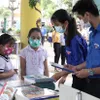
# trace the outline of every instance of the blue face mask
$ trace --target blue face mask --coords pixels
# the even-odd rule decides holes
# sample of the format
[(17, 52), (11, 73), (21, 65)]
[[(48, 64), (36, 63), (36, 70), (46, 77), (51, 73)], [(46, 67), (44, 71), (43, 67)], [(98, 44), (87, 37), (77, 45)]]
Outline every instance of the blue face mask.
[(60, 33), (65, 33), (66, 29), (63, 29), (62, 26), (55, 26), (56, 31)]
[(41, 44), (41, 39), (39, 40), (40, 39), (35, 39), (29, 38), (29, 42), (30, 46), (34, 48), (38, 48)]

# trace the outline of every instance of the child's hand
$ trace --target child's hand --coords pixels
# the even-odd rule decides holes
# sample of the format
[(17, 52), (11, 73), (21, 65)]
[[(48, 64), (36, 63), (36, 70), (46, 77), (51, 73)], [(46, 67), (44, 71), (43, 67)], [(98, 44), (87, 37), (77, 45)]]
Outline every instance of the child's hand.
[(59, 84), (64, 84), (66, 80), (67, 74), (66, 76), (61, 78), (58, 83), (58, 87), (61, 85)]
[(62, 72), (59, 72), (53, 75), (52, 78), (56, 81), (57, 81), (62, 77), (67, 74), (69, 74), (65, 71), (60, 71)]
[(18, 74), (18, 69), (14, 69), (15, 73)]

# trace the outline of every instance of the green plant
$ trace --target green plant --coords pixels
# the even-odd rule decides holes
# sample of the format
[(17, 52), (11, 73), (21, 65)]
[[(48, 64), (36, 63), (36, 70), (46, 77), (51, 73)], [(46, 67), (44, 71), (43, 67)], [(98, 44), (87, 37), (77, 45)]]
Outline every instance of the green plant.
[(19, 29), (17, 30), (16, 31), (17, 34), (21, 32), (20, 31)]
[(40, 3), (40, 0), (29, 0), (29, 5), (31, 8), (35, 8), (35, 10), (36, 10), (40, 13), (42, 12), (40, 10), (36, 8), (37, 3)]
[[(35, 8), (35, 10), (39, 12), (41, 15), (41, 11), (36, 7), (37, 3), (40, 3), (40, 0), (29, 0), (29, 5), (32, 9)], [(36, 22), (36, 25), (39, 29), (39, 25), (38, 25), (41, 21), (41, 19), (39, 17)]]
[(12, 31), (12, 28), (9, 28), (8, 31)]

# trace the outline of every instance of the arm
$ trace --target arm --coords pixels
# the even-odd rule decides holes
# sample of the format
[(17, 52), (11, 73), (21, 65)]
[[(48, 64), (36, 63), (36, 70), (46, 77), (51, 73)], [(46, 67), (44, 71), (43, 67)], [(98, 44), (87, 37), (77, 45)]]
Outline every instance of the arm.
[(68, 74), (67, 74), (62, 77), (60, 79), (58, 83), (58, 86), (60, 86), (60, 84), (64, 84), (66, 80), (66, 78)]
[(5, 72), (0, 73), (0, 79), (3, 79), (11, 77), (15, 74), (17, 73), (13, 70), (9, 70), (11, 71)]
[(27, 75), (26, 74), (26, 60), (24, 58), (20, 57), (20, 61), (21, 69), (21, 78), (23, 81), (23, 76)]
[(76, 70), (80, 70), (86, 68), (86, 62), (83, 62), (83, 63), (76, 66), (75, 65), (76, 69)]
[(98, 68), (92, 68), (92, 69), (95, 75), (96, 74), (100, 74), (100, 67), (96, 67)]
[(77, 39), (76, 37), (75, 39), (73, 39), (71, 43), (72, 45), (72, 51), (73, 49), (72, 53), (73, 51), (72, 55), (73, 53), (73, 58), (74, 60), (72, 61), (76, 61), (73, 63), (77, 66), (75, 66), (76, 70), (80, 70), (85, 68), (86, 67), (86, 63), (83, 58), (84, 58), (84, 56), (82, 52), (82, 47), (81, 49), (80, 44), (78, 40)]
[[(89, 69), (83, 69), (79, 71), (78, 71), (75, 73), (78, 78), (87, 78), (89, 75)], [(92, 70), (94, 74), (100, 74), (100, 67), (96, 67), (98, 68), (91, 68), (91, 70)]]
[(45, 76), (49, 76), (49, 70), (48, 69), (47, 58), (44, 62), (44, 74)]
[(63, 71), (62, 71), (60, 72), (59, 72), (53, 75), (52, 78), (56, 81), (58, 81), (61, 77), (66, 76), (70, 73)]

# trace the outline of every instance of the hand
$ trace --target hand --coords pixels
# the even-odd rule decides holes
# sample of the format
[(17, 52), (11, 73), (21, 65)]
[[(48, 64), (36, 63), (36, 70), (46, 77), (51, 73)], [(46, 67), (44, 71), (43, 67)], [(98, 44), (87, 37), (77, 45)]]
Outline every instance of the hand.
[(18, 74), (18, 69), (14, 69), (15, 73)]
[(81, 70), (76, 72), (75, 75), (79, 78), (86, 78), (90, 75), (89, 74), (87, 69), (83, 69)]
[(53, 75), (52, 78), (56, 81), (57, 81), (63, 76), (69, 74), (65, 71), (60, 71), (62, 72), (59, 72)]
[(68, 68), (68, 69), (73, 71), (76, 72), (77, 70), (76, 66), (75, 66), (68, 64), (69, 65), (64, 65), (64, 68)]
[(58, 85), (59, 88), (60, 84), (64, 84), (66, 80), (67, 75), (63, 77), (59, 80)]

